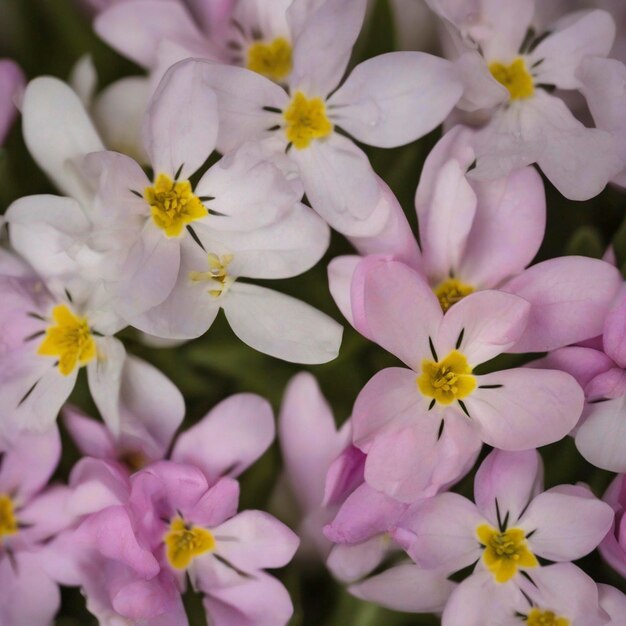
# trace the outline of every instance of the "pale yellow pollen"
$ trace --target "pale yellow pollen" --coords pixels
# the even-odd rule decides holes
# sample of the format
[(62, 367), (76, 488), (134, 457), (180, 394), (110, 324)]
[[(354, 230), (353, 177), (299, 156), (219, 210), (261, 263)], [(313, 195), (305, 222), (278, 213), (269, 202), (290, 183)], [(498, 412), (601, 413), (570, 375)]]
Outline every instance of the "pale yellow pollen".
[(226, 292), (235, 280), (233, 277), (228, 274), (228, 267), (234, 256), (230, 254), (219, 256), (213, 253), (209, 253), (207, 258), (209, 267), (208, 271), (204, 272), (193, 271), (189, 273), (189, 279), (193, 282), (207, 282), (209, 286), (208, 294), (216, 298), (226, 293)]
[(533, 608), (527, 616), (527, 626), (570, 626), (570, 620), (564, 617), (557, 616), (553, 611), (547, 610), (543, 610), (539, 608)]
[(255, 42), (249, 46), (247, 54), (247, 68), (268, 78), (276, 82), (280, 82), (287, 78), (292, 69), (292, 47), (289, 41), (283, 37), (279, 37), (270, 42), (259, 41)]
[(457, 303), (462, 299), (475, 291), (474, 287), (459, 280), (454, 278), (448, 278), (435, 287), (433, 291), (438, 298), (443, 312), (447, 312), (450, 307)]
[(285, 131), (287, 139), (296, 148), (300, 150), (309, 147), (313, 140), (325, 138), (333, 132), (333, 125), (328, 118), (324, 101), (319, 97), (309, 99), (302, 92), (298, 91), (283, 114), (285, 122)]
[(472, 374), (472, 369), (469, 365), (466, 356), (454, 349), (442, 360), (437, 362), (426, 358), (422, 362), (422, 373), (417, 379), (417, 384), (420, 391), (424, 396), (433, 398), (442, 405), (447, 405), (470, 395), (476, 387), (476, 379)]
[(520, 568), (531, 568), (539, 565), (535, 555), (530, 551), (526, 539), (525, 531), (518, 528), (512, 528), (502, 531), (496, 529), (487, 524), (482, 524), (476, 530), (476, 534), (480, 543), (484, 548), (482, 559), (484, 564), (493, 575), (497, 583), (505, 583), (514, 577)]
[(493, 77), (508, 90), (512, 100), (516, 100), (529, 98), (534, 95), (534, 81), (532, 76), (527, 67), (526, 63), (523, 58), (518, 57), (511, 63), (507, 65), (499, 62), (493, 62), (489, 65), (489, 69)]
[(167, 174), (159, 174), (153, 186), (144, 189), (144, 198), (150, 206), (153, 221), (170, 238), (179, 237), (183, 232), (185, 226), (208, 215), (208, 211), (197, 196), (193, 193), (191, 184), (188, 180), (182, 181), (173, 181)]
[(1, 544), (2, 537), (14, 535), (18, 533), (19, 527), (17, 519), (15, 515), (13, 501), (7, 494), (0, 494), (0, 542)]
[(169, 563), (175, 569), (183, 570), (187, 568), (196, 557), (214, 550), (216, 543), (214, 536), (210, 531), (204, 528), (195, 526), (188, 526), (181, 517), (176, 517), (171, 521), (169, 529), (164, 538), (164, 542), (166, 547), (166, 556)]
[(54, 306), (52, 313), (53, 325), (49, 326), (37, 352), (37, 355), (59, 357), (58, 368), (62, 375), (67, 376), (73, 372), (77, 365), (83, 366), (95, 358), (97, 353), (95, 341), (90, 329), (87, 319), (76, 316), (65, 304)]

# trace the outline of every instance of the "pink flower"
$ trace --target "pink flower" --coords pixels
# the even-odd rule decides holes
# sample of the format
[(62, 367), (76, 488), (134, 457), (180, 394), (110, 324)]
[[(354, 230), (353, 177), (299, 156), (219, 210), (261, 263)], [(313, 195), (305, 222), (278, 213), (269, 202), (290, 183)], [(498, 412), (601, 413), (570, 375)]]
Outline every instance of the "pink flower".
[(51, 573), (45, 555), (45, 543), (72, 523), (72, 519), (65, 506), (68, 495), (68, 488), (60, 486), (45, 487), (57, 465), (61, 454), (61, 444), (58, 430), (54, 427), (44, 435), (22, 434), (11, 441), (0, 441), (0, 454), (2, 461), (0, 468), (0, 623), (12, 626), (30, 626), (51, 623), (60, 605), (60, 593)]
[(496, 291), (482, 291), (464, 298), (444, 315), (439, 301), (423, 277), (416, 271), (396, 261), (368, 258), (359, 265), (352, 283), (352, 308), (357, 329), (402, 360), (410, 369), (396, 367), (383, 370), (372, 378), (358, 396), (353, 410), (353, 438), (355, 445), (366, 453), (365, 479), (371, 486), (405, 502), (436, 493), (441, 486), (454, 481), (468, 469), (484, 442), (495, 447), (510, 450), (525, 450), (560, 440), (573, 428), (582, 410), (584, 394), (572, 376), (560, 372), (520, 368), (479, 375), (474, 368), (511, 348), (520, 339), (528, 320), (530, 304), (518, 296)]
[[(389, 254), (422, 272), (446, 309), (470, 293), (486, 289), (499, 289), (522, 297), (532, 305), (528, 322), (523, 334), (510, 352), (542, 352), (585, 340), (601, 333), (605, 318), (622, 281), (618, 271), (605, 262), (578, 256), (566, 256), (541, 262), (527, 268), (538, 252), (544, 237), (546, 216), (545, 194), (541, 178), (533, 168), (525, 167), (497, 180), (477, 181), (471, 177), (471, 167), (476, 157), (475, 146), (476, 132), (459, 125), (448, 132), (437, 144), (425, 161), (415, 199), (420, 235), (420, 251), (399, 206), (390, 211), (389, 226), (379, 234), (367, 239), (351, 239), (360, 254)], [(359, 258), (350, 256), (333, 259), (328, 269), (331, 292), (344, 315), (351, 321), (350, 298), (350, 281)], [(389, 191), (389, 205), (394, 208), (398, 203)]]
[(585, 392), (586, 402), (580, 423), (575, 433), (576, 446), (580, 452), (590, 463), (607, 470), (622, 473), (626, 472), (626, 378), (626, 288), (623, 287), (606, 317), (602, 336), (590, 346), (573, 346), (557, 350), (544, 359), (536, 362), (532, 366), (555, 368), (568, 372), (576, 378)]
[(605, 538), (599, 547), (600, 552), (606, 561), (617, 571), (626, 578), (626, 487), (625, 474), (617, 476), (612, 482), (604, 495), (604, 499), (613, 509), (615, 514), (613, 527), (611, 531)]
[[(613, 515), (609, 506), (594, 497), (588, 488), (581, 486), (561, 485), (542, 492), (543, 468), (537, 451), (507, 452), (496, 450), (487, 457), (478, 470), (474, 484), (475, 504), (460, 495), (444, 493), (412, 506), (398, 525), (395, 536), (419, 567), (455, 572), (476, 563), (473, 573), (454, 591), (444, 611), (442, 623), (446, 626), (460, 626), (478, 623), (497, 624), (510, 623), (496, 620), (488, 613), (493, 606), (508, 611), (512, 620), (516, 612), (528, 615), (532, 608), (555, 611), (575, 624), (584, 616), (589, 619), (598, 608), (598, 596), (592, 581), (573, 566), (556, 571), (540, 565), (538, 558), (561, 562), (576, 560), (591, 552), (602, 540), (611, 524)], [(590, 600), (581, 590), (578, 602), (566, 602), (561, 594), (571, 594), (581, 576), (580, 586), (589, 588)], [(604, 624), (600, 610), (597, 623)], [(565, 577), (575, 580), (563, 585)]]
[(21, 70), (17, 64), (10, 60), (6, 59), (0, 59), (0, 146), (2, 145), (10, 129), (17, 114), (16, 103), (16, 99), (20, 96), (25, 84), (25, 78)]

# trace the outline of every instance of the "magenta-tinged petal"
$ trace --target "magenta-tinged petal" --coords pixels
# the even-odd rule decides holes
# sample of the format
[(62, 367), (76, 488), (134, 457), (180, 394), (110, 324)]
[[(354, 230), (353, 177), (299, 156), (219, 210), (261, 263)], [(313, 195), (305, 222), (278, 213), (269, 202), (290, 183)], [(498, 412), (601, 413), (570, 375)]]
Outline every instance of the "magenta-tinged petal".
[(598, 584), (598, 588), (601, 608), (609, 615), (611, 621), (606, 626), (618, 626), (623, 617), (626, 613), (626, 595), (614, 587), (603, 584)]
[(363, 260), (356, 269), (352, 284), (351, 298), (354, 319), (357, 330), (364, 328), (364, 334), (405, 362), (408, 366), (417, 371), (421, 363), (421, 359), (428, 353), (429, 337), (434, 337), (442, 315), (440, 304), (424, 277), (414, 270), (403, 264), (392, 260), (371, 258)]
[(427, 568), (440, 568), (449, 574), (462, 569), (479, 560), (481, 553), (481, 549), (476, 534), (476, 528), (484, 522), (484, 518), (473, 503), (460, 495), (452, 493), (443, 493), (412, 506), (397, 525), (402, 537), (402, 543), (419, 566)]
[(233, 517), (237, 512), (239, 497), (239, 483), (234, 479), (227, 477), (222, 477), (205, 493), (189, 512), (188, 517), (190, 521), (198, 525), (209, 527), (217, 526), (229, 518)]
[(373, 489), (368, 484), (363, 484), (350, 494), (340, 508), (333, 521), (324, 528), (324, 533), (326, 537), (335, 543), (342, 543), (355, 544), (369, 539), (377, 535), (390, 531), (394, 526), (406, 508), (406, 505), (384, 494)]
[(455, 586), (453, 582), (447, 580), (443, 574), (437, 571), (423, 570), (412, 564), (401, 564), (363, 582), (352, 585), (349, 589), (350, 593), (362, 599), (396, 610), (410, 612), (440, 612)]
[(62, 410), (64, 426), (69, 432), (73, 440), (83, 455), (100, 459), (109, 460), (114, 460), (116, 456), (113, 438), (103, 423), (89, 417), (73, 406), (68, 405)]
[(112, 606), (120, 615), (144, 623), (152, 623), (152, 619), (160, 616), (172, 610), (180, 601), (178, 590), (174, 588), (171, 579), (163, 574), (148, 580), (135, 580), (121, 587), (112, 597)]
[(18, 434), (15, 439), (0, 446), (0, 492), (13, 494), (20, 505), (24, 505), (38, 492), (45, 486), (55, 470), (61, 456), (61, 442), (58, 429), (54, 425), (48, 432), (41, 434), (33, 434), (25, 432)]
[(286, 526), (270, 515), (262, 511), (247, 510), (242, 512), (214, 529), (214, 533), (217, 544), (215, 552), (238, 568), (246, 572), (253, 573), (260, 569), (281, 567), (287, 564), (294, 555), (299, 543), (298, 537)]
[(514, 348), (515, 352), (544, 352), (592, 338), (602, 333), (604, 321), (615, 296), (622, 283), (621, 275), (614, 267), (603, 261), (584, 257), (563, 257), (542, 262), (528, 269), (505, 284), (503, 289), (527, 300), (532, 306), (528, 325), (524, 335)]
[(504, 280), (523, 271), (536, 255), (544, 237), (546, 218), (546, 202), (544, 186), (541, 177), (534, 168), (528, 167), (513, 171), (508, 177), (492, 181), (474, 181), (473, 188), (477, 196), (476, 213), (459, 268), (459, 276), (474, 285), (484, 287), (496, 287)]
[(612, 368), (597, 375), (585, 388), (585, 394), (589, 402), (593, 402), (602, 399), (615, 399), (626, 395), (626, 371), (620, 368), (612, 367)]
[(205, 589), (204, 605), (211, 624), (215, 626), (286, 626), (293, 613), (293, 608), (289, 594), (283, 585), (273, 577), (257, 573), (254, 578), (248, 578), (241, 584), (234, 585), (217, 588), (213, 587)]
[(291, 379), (285, 392), (279, 418), (279, 434), (282, 453), (288, 478), (301, 506), (306, 510), (321, 506), (324, 493), (324, 483), (327, 471), (332, 461), (349, 442), (349, 433), (339, 436), (331, 409), (321, 392), (316, 380), (310, 373), (300, 373)]
[[(325, 506), (337, 504), (341, 502), (358, 486), (364, 481), (364, 468), (366, 459), (366, 455), (359, 449), (353, 445), (348, 445), (336, 459), (329, 465), (325, 483), (323, 505)], [(351, 430), (351, 423), (346, 423), (342, 429), (347, 435)]]
[(472, 395), (463, 400), (473, 421), (478, 427), (482, 438), (485, 443), (504, 450), (528, 450), (560, 440), (574, 428), (582, 412), (584, 401), (583, 391), (571, 375), (555, 370), (536, 370), (529, 368), (515, 368), (477, 377), (478, 387)]
[(70, 486), (73, 492), (68, 505), (69, 509), (77, 516), (99, 511), (111, 506), (117, 505), (126, 502), (130, 491), (126, 470), (119, 465), (87, 457), (80, 460), (74, 467), (70, 475)]
[(149, 550), (139, 544), (130, 518), (126, 509), (122, 506), (112, 506), (100, 512), (88, 516), (81, 524), (76, 532), (76, 540), (96, 549), (104, 557), (118, 561), (133, 569), (137, 574), (148, 579), (158, 575), (160, 568), (158, 562)]
[(581, 558), (597, 547), (609, 530), (613, 521), (613, 511), (609, 505), (595, 498), (571, 493), (562, 493), (552, 489), (538, 495), (530, 504), (519, 524), (527, 533), (534, 532), (528, 541), (533, 552), (539, 556), (555, 561), (572, 561)]
[(25, 527), (14, 537), (16, 544), (34, 545), (49, 540), (75, 523), (77, 519), (68, 506), (71, 490), (63, 485), (54, 485), (33, 498), (27, 505), (19, 509), (19, 522)]
[(518, 341), (526, 326), (530, 309), (529, 304), (521, 298), (498, 291), (487, 290), (471, 294), (450, 308), (444, 317), (439, 329), (435, 345), (439, 358), (442, 359), (455, 349), (462, 352), (472, 366), (478, 365), (506, 351)]
[(498, 519), (503, 520), (506, 516), (510, 521), (510, 526), (515, 524), (533, 497), (541, 490), (543, 482), (543, 464), (540, 456), (536, 450), (509, 452), (495, 450), (488, 455), (479, 468), (475, 478), (474, 487), (474, 494), (476, 505), (483, 515), (495, 526)]
[(532, 362), (528, 365), (541, 369), (555, 369), (564, 371), (572, 375), (583, 389), (596, 377), (610, 369), (613, 365), (612, 360), (599, 350), (586, 347), (571, 346), (556, 350), (545, 357)]
[(0, 144), (1, 146), (17, 114), (17, 111), (15, 99), (19, 96), (25, 85), (25, 78), (23, 73), (17, 64), (8, 59), (0, 59), (0, 93), (2, 94), (0, 105)]
[(626, 369), (626, 288), (622, 287), (616, 301), (611, 308), (604, 323), (603, 336), (604, 350), (619, 366)]
[(238, 476), (261, 456), (273, 441), (275, 433), (274, 420), (272, 410), (268, 402), (259, 396), (252, 394), (238, 394), (228, 398), (217, 405), (197, 424), (179, 436), (172, 453), (172, 460), (184, 463), (189, 463), (201, 469), (205, 474), (210, 483), (223, 475)]
[(611, 483), (604, 496), (604, 501), (608, 503), (614, 510), (615, 514), (615, 522), (613, 528), (607, 535), (599, 546), (599, 550), (605, 560), (618, 572), (623, 576), (626, 576), (626, 535), (621, 527), (624, 523), (624, 518), (623, 513), (626, 508), (626, 482), (623, 475), (618, 475)]

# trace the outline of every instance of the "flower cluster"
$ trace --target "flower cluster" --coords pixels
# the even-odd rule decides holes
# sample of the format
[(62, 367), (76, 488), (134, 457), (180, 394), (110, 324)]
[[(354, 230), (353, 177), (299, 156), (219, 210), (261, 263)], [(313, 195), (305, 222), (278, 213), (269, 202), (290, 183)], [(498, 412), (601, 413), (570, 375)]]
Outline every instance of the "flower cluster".
[[(58, 193), (19, 195), (2, 214), (0, 249), (0, 625), (48, 626), (61, 608), (60, 587), (80, 587), (87, 610), (104, 626), (179, 626), (189, 623), (190, 597), (212, 626), (286, 626), (294, 613), (288, 576), (267, 573), (291, 563), (306, 570), (317, 560), (355, 597), (396, 611), (440, 614), (442, 626), (619, 626), (625, 622), (626, 594), (591, 577), (583, 559), (596, 549), (618, 574), (626, 575), (626, 295), (620, 251), (611, 247), (602, 255), (546, 255), (544, 245), (555, 218), (548, 200), (591, 201), (610, 183), (619, 197), (626, 185), (626, 67), (619, 56), (626, 38), (619, 7), (541, 7), (532, 0), (430, 0), (418, 11), (406, 0), (368, 6), (367, 0), (90, 0), (84, 5), (98, 37), (144, 72), (114, 82), (97, 94), (95, 66), (89, 58), (79, 60), (68, 82), (42, 75), (27, 82), (15, 63), (0, 59), (0, 145), (20, 111), (24, 144)], [(178, 387), (186, 375), (157, 366), (159, 349), (201, 344), (207, 352), (220, 331), (219, 310), (238, 339), (261, 354), (309, 367), (337, 360), (344, 372), (360, 360), (348, 345), (340, 355), (343, 327), (333, 317), (273, 285), (311, 271), (329, 252), (327, 280), (332, 299), (351, 327), (350, 344), (382, 348), (355, 398), (350, 418), (339, 428), (313, 373), (298, 372), (284, 390), (277, 426), (270, 402), (233, 384), (199, 421)], [(444, 131), (411, 180), (419, 237), (377, 165), (376, 154), (416, 142), (442, 125)], [(382, 5), (394, 13), (403, 41), (422, 47), (410, 15), (427, 21), (442, 54), (405, 50), (370, 56), (356, 63), (364, 25)], [(257, 462), (274, 443), (277, 430), (284, 472), (265, 511), (253, 508), (246, 472), (264, 474)], [(616, 473), (602, 500), (603, 483), (554, 479), (561, 460), (538, 449), (570, 438), (576, 463)], [(351, 243), (354, 253), (331, 244), (331, 229)], [(302, 276), (306, 294), (317, 289)]]

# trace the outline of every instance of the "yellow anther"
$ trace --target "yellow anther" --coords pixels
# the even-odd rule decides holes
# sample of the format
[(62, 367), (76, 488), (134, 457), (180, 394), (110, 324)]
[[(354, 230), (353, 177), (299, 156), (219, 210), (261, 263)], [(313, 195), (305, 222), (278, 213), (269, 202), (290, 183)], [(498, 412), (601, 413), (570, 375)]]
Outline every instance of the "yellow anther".
[(417, 379), (417, 385), (423, 395), (433, 398), (440, 404), (447, 405), (464, 398), (471, 394), (476, 387), (476, 379), (472, 374), (472, 369), (469, 365), (466, 357), (461, 352), (454, 350), (447, 355), (444, 360), (437, 362), (425, 358), (422, 363), (422, 373)]
[(286, 138), (296, 149), (304, 149), (310, 146), (313, 140), (325, 138), (333, 132), (333, 126), (326, 114), (326, 107), (324, 101), (319, 97), (308, 99), (302, 92), (297, 91), (288, 107), (284, 112)]
[(169, 529), (164, 539), (167, 559), (171, 566), (176, 569), (183, 570), (187, 568), (194, 558), (201, 555), (214, 550), (216, 543), (214, 536), (210, 531), (204, 528), (193, 526), (188, 526), (181, 517), (176, 517), (171, 522)]
[(279, 37), (270, 42), (257, 41), (249, 46), (247, 54), (247, 68), (252, 71), (256, 72), (276, 82), (280, 82), (288, 77), (292, 69), (292, 47), (289, 41), (283, 37)]
[(71, 374), (77, 365), (84, 366), (97, 356), (96, 344), (90, 329), (87, 319), (76, 316), (66, 305), (56, 305), (51, 313), (54, 324), (48, 327), (44, 338), (38, 349), (38, 354), (42, 356), (53, 356), (59, 358), (58, 368), (62, 375), (67, 376)]
[(570, 620), (566, 618), (557, 616), (553, 611), (548, 610), (544, 610), (537, 608), (533, 608), (527, 616), (527, 626), (570, 626)]
[(159, 174), (154, 185), (144, 190), (144, 198), (151, 208), (151, 213), (154, 223), (165, 232), (166, 236), (171, 238), (180, 236), (183, 232), (185, 226), (208, 215), (208, 211), (197, 196), (193, 193), (191, 184), (188, 180), (182, 181), (174, 181), (165, 174)]
[(475, 530), (479, 541), (484, 548), (482, 559), (484, 564), (498, 583), (505, 583), (514, 577), (519, 568), (531, 568), (540, 565), (528, 546), (524, 530), (517, 528), (511, 528), (501, 532), (487, 524), (483, 524)]
[(523, 58), (517, 57), (509, 66), (499, 62), (494, 62), (489, 65), (489, 69), (493, 77), (509, 91), (510, 97), (513, 100), (530, 98), (534, 93), (534, 81), (532, 76), (527, 67), (526, 63)]
[(235, 280), (234, 278), (229, 275), (227, 270), (228, 266), (233, 260), (233, 255), (230, 254), (219, 256), (213, 253), (208, 253), (208, 260), (209, 270), (206, 272), (193, 271), (189, 273), (189, 279), (193, 282), (207, 282), (209, 286), (209, 294), (216, 298), (224, 294), (229, 288)]
[(444, 313), (452, 306), (475, 291), (473, 287), (454, 278), (450, 278), (440, 283), (434, 290), (435, 295), (438, 297), (441, 307)]
[(7, 494), (0, 494), (0, 544), (3, 537), (17, 534), (19, 528), (17, 519), (15, 515), (13, 501)]

